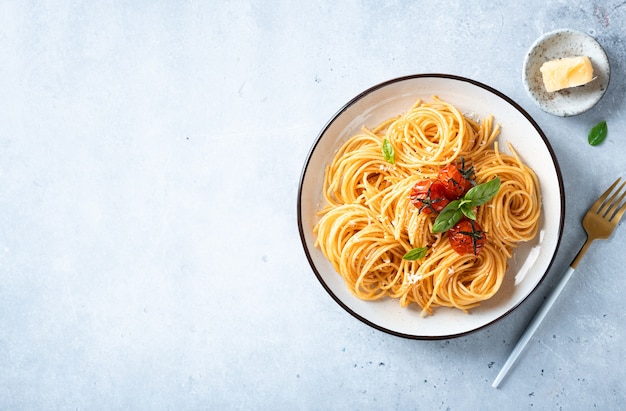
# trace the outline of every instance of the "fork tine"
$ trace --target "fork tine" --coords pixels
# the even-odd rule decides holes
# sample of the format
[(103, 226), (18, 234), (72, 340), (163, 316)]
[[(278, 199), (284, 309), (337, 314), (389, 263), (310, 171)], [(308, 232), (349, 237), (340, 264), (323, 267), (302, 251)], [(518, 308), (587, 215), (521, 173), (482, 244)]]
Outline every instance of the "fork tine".
[(596, 200), (593, 204), (589, 210), (595, 213), (599, 213), (601, 209), (605, 203), (605, 201), (614, 188), (618, 185), (621, 180), (621, 177), (620, 177)]
[[(615, 220), (615, 224), (618, 224), (621, 218), (624, 214), (626, 210), (626, 202), (623, 202), (611, 217), (609, 221), (613, 222), (613, 220)], [(624, 192), (620, 197), (619, 202), (621, 202), (624, 198), (626, 196), (626, 192)]]
[(610, 219), (610, 216), (612, 216), (617, 208), (619, 208), (620, 204), (623, 199), (625, 194), (623, 192), (618, 199), (616, 199), (623, 189), (626, 184), (626, 181), (620, 185), (620, 186), (612, 196), (606, 201), (601, 209), (605, 206), (608, 207), (606, 210), (602, 211), (599, 210), (603, 217)]
[[(612, 215), (615, 210), (622, 201), (624, 194), (618, 199), (617, 197), (622, 191), (622, 190), (626, 184), (626, 181), (624, 181), (613, 194), (608, 200), (606, 200), (598, 212), (604, 217), (608, 217)], [(604, 210), (603, 209), (604, 207), (608, 207)]]

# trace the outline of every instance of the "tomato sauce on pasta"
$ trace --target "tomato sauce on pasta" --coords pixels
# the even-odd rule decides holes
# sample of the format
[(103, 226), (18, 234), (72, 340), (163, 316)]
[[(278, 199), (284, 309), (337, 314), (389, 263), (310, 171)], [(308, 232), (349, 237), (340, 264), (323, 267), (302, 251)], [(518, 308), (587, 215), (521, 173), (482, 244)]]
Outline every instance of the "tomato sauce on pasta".
[[(500, 130), (490, 115), (478, 121), (464, 115), (453, 105), (434, 97), (431, 102), (418, 101), (407, 112), (383, 122), (372, 129), (364, 128), (345, 142), (325, 170), (324, 189), (325, 204), (319, 212), (320, 218), (314, 228), (316, 244), (341, 276), (353, 294), (362, 300), (375, 300), (388, 297), (397, 299), (403, 308), (417, 303), (423, 315), (432, 314), (435, 307), (452, 307), (467, 311), (493, 296), (501, 286), (510, 259), (518, 243), (533, 239), (537, 233), (541, 206), (539, 183), (535, 174), (521, 159), (509, 144), (507, 155), (500, 150), (497, 140)], [(437, 215), (420, 212), (410, 201), (411, 188), (422, 179), (435, 179), (440, 168), (461, 160), (473, 166), (477, 185), (498, 177), (501, 182), (498, 192), (490, 201), (476, 209), (476, 220), (487, 235), (487, 241), (479, 254), (460, 255), (451, 248), (446, 233), (432, 233), (432, 227)], [(407, 252), (420, 246), (427, 250), (423, 258), (413, 261), (402, 259)], [(394, 154), (393, 163), (386, 159), (381, 146), (390, 144)]]

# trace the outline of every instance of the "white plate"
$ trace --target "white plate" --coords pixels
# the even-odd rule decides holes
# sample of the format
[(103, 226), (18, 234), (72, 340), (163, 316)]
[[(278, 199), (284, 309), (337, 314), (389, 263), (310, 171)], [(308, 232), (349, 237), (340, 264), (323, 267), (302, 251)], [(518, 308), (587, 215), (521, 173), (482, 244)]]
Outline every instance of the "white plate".
[[(299, 230), (305, 253), (318, 279), (335, 301), (356, 318), (379, 330), (407, 338), (428, 339), (449, 338), (477, 330), (503, 317), (521, 303), (540, 283), (552, 262), (560, 241), (564, 214), (563, 183), (556, 158), (544, 134), (533, 120), (521, 107), (501, 93), (487, 86), (465, 78), (438, 74), (428, 74), (403, 77), (385, 82), (366, 90), (341, 108), (323, 129), (313, 145), (304, 165), (300, 181), (297, 206)], [(402, 113), (409, 109), (418, 98), (429, 102), (434, 95), (460, 108), (462, 112), (483, 117), (493, 114), (497, 123), (501, 124), (500, 147), (505, 150), (505, 142), (510, 141), (522, 158), (537, 174), (540, 182), (543, 205), (540, 232), (534, 241), (524, 244), (516, 250), (502, 287), (496, 295), (468, 314), (452, 308), (437, 308), (433, 316), (422, 318), (418, 308), (401, 308), (397, 300), (362, 301), (352, 295), (342, 279), (318, 248), (314, 247), (315, 238), (312, 229), (318, 220), (317, 212), (323, 203), (322, 187), (325, 167), (345, 140), (359, 131), (363, 125), (373, 127), (385, 119)]]
[[(548, 113), (563, 117), (571, 116), (583, 113), (593, 107), (603, 96), (608, 88), (610, 77), (610, 67), (606, 53), (599, 43), (592, 37), (582, 32), (570, 29), (560, 29), (545, 34), (535, 41), (526, 55), (522, 73), (524, 85), (529, 95), (541, 109)], [(547, 92), (543, 84), (543, 80), (540, 68), (546, 61), (575, 56), (588, 56), (593, 68), (595, 79), (584, 85), (552, 92)]]

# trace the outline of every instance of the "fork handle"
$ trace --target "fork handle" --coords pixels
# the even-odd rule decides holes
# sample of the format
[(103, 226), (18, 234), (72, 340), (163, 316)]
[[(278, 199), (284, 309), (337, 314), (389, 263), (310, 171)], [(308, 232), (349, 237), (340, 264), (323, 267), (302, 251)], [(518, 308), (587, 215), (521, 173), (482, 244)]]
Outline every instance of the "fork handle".
[(585, 243), (572, 262), (565, 273), (539, 309), (516, 344), (496, 378), (492, 384), (492, 387), (497, 388), (507, 373), (512, 367), (527, 344), (537, 329), (573, 274), (578, 264), (589, 247), (595, 239), (587, 237)]
[[(492, 384), (492, 387), (497, 388), (510, 369), (514, 364), (531, 338), (562, 291), (576, 269), (571, 264), (566, 272), (541, 306), (531, 321), (513, 349), (496, 378)], [(584, 254), (583, 249), (579, 255)]]
[(576, 269), (578, 264), (589, 247), (593, 241), (593, 239), (588, 238), (585, 242), (583, 246), (570, 265), (571, 268)]

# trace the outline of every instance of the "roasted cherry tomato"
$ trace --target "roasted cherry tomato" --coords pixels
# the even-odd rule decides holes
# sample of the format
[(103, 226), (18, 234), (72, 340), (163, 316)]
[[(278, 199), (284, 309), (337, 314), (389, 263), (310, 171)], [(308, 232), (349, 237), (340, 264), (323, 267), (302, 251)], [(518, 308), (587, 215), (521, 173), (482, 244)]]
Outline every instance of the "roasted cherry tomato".
[(438, 180), (444, 184), (446, 196), (449, 200), (454, 200), (463, 196), (473, 185), (472, 177), (474, 172), (473, 167), (465, 168), (465, 164), (464, 159), (461, 159), (461, 164), (460, 168), (457, 164), (452, 163), (447, 165), (441, 169), (438, 174)]
[(423, 213), (427, 214), (440, 212), (449, 202), (445, 193), (445, 186), (440, 181), (434, 180), (421, 180), (414, 185), (411, 191), (410, 197), (412, 204), (416, 206)]
[(486, 234), (481, 228), (477, 222), (467, 219), (462, 219), (448, 231), (448, 235), (451, 246), (459, 255), (469, 254), (478, 255), (486, 242)]

